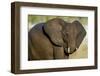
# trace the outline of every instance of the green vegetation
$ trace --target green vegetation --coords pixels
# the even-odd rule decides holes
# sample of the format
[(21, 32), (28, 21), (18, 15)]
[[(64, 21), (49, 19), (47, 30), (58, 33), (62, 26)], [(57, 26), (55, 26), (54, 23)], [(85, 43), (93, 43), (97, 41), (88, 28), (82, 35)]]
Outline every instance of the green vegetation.
[(82, 17), (68, 16), (53, 16), (39, 15), (28, 15), (28, 23), (29, 27), (34, 24), (35, 24), (48, 21), (49, 20), (55, 18), (61, 18), (66, 21), (69, 22), (74, 22), (72, 21), (77, 20), (81, 22), (84, 26), (88, 24), (88, 18), (86, 17)]

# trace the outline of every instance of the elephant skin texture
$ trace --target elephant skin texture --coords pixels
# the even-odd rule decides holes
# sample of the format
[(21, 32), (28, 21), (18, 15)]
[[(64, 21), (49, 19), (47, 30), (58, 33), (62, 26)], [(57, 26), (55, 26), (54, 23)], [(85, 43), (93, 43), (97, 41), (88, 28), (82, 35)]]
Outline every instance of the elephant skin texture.
[(52, 19), (47, 21), (48, 22), (36, 24), (28, 33), (28, 60), (46, 60), (61, 59), (68, 59), (70, 54), (73, 54), (76, 50), (77, 52), (77, 50), (82, 42), (86, 34), (86, 32), (82, 24), (78, 21), (74, 21), (71, 23), (67, 22), (60, 18), (56, 18)]

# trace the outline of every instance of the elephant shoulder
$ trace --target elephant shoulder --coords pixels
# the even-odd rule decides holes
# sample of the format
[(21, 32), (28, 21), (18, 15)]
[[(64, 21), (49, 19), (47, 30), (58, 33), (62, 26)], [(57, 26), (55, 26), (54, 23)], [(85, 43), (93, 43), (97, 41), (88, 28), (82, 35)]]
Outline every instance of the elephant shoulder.
[(30, 29), (29, 34), (39, 33), (42, 32), (42, 27), (43, 27), (45, 23), (39, 23), (37, 24), (33, 27)]
[(42, 27), (46, 24), (44, 23), (38, 23), (40, 24), (36, 24), (33, 28), (33, 30), (42, 31)]
[(38, 23), (40, 24), (36, 24), (28, 33), (29, 37), (30, 37), (34, 38), (32, 37), (36, 38), (34, 37), (38, 38), (40, 37), (40, 38), (45, 36), (43, 30), (43, 25), (44, 27), (45, 23)]

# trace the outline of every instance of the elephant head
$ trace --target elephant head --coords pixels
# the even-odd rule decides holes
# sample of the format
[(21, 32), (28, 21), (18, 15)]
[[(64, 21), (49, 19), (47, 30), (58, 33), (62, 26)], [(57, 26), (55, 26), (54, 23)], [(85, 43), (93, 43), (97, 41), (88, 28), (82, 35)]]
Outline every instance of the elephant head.
[(44, 30), (50, 39), (53, 44), (57, 46), (65, 48), (64, 49), (64, 51), (66, 54), (67, 55), (71, 54), (78, 49), (80, 45), (86, 34), (86, 32), (82, 25), (79, 21), (75, 21), (71, 23), (66, 22), (62, 19), (58, 18), (53, 18), (55, 19), (52, 19), (46, 22), (46, 25), (44, 26)]

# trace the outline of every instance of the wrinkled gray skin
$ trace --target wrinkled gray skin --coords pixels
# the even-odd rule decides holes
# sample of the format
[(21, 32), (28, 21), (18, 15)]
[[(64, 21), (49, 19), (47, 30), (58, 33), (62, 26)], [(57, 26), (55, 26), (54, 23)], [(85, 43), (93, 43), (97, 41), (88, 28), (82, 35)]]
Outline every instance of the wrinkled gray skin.
[(29, 54), (28, 52), (29, 55), (28, 55), (29, 60), (39, 60), (54, 59), (61, 59), (68, 58), (68, 56), (76, 51), (79, 47), (86, 34), (86, 32), (82, 25), (79, 21), (75, 21), (71, 23), (66, 22), (62, 19), (58, 18), (55, 18), (50, 20), (45, 23), (40, 23), (38, 24), (29, 31), (28, 37), (29, 37), (28, 41), (29, 41), (28, 43), (29, 47), (28, 45), (29, 49), (28, 47)]

